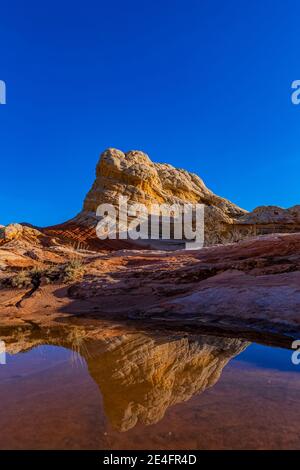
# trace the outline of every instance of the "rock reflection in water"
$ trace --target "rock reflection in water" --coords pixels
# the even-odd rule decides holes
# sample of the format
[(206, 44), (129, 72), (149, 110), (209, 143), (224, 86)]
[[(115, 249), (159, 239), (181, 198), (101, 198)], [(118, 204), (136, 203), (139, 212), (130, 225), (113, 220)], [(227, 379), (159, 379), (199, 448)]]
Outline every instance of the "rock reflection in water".
[(249, 343), (243, 340), (210, 336), (173, 336), (159, 335), (155, 337), (142, 333), (127, 333), (119, 335), (103, 333), (101, 329), (86, 327), (65, 327), (60, 330), (43, 330), (26, 333), (14, 332), (7, 338), (8, 352), (15, 353), (27, 350), (39, 344), (53, 344), (67, 347), (79, 353), (86, 361), (90, 375), (98, 386), (102, 395), (105, 413), (113, 428), (119, 431), (126, 431), (132, 428), (138, 423), (145, 425), (154, 424), (161, 420), (170, 406), (189, 400), (194, 395), (201, 393), (216, 383), (228, 361), (246, 348)]
[(245, 346), (244, 342), (237, 340), (214, 338), (200, 338), (192, 341), (187, 338), (158, 342), (141, 334), (130, 338), (123, 338), (110, 344), (106, 351), (101, 354), (97, 353), (94, 343), (87, 348), (91, 356), (86, 358), (90, 374), (98, 385), (103, 396), (105, 411), (113, 427), (121, 431), (126, 431), (134, 426), (139, 422), (145, 425), (156, 423), (162, 419), (168, 407), (184, 401), (214, 385), (218, 380), (223, 368), (231, 358), (243, 350)]

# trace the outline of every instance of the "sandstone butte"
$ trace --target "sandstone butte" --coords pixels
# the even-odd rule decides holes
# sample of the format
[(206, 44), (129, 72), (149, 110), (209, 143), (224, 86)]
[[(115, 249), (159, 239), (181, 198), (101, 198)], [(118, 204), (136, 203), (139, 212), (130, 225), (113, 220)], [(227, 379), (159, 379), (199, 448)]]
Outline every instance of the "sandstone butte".
[[(224, 330), (243, 332), (294, 337), (299, 333), (300, 287), (300, 206), (284, 209), (278, 207), (262, 206), (249, 213), (227, 200), (212, 193), (198, 176), (170, 165), (153, 163), (145, 153), (133, 150), (125, 154), (119, 150), (107, 149), (101, 156), (96, 169), (96, 179), (84, 202), (82, 211), (71, 220), (59, 225), (43, 228), (34, 227), (27, 224), (13, 224), (0, 228), (0, 305), (1, 325), (50, 325), (78, 316), (92, 316), (101, 319), (131, 321), (139, 325), (161, 324), (165, 327)], [(139, 243), (126, 240), (98, 240), (95, 230), (97, 219), (94, 212), (100, 203), (111, 203), (117, 206), (119, 195), (127, 196), (129, 201), (142, 203), (149, 207), (154, 203), (181, 204), (185, 202), (201, 203), (205, 205), (205, 246), (202, 250), (185, 251), (181, 242), (159, 240), (155, 242)]]

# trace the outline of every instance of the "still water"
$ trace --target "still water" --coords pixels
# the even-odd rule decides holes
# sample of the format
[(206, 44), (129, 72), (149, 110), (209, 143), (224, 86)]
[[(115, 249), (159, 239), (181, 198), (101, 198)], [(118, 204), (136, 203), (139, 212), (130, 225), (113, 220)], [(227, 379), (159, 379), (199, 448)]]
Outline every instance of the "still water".
[(123, 332), (119, 334), (103, 335), (99, 330), (76, 328), (54, 337), (51, 332), (30, 334), (15, 331), (7, 340), (7, 365), (0, 365), (0, 449), (273, 449), (300, 449), (300, 434), (298, 430), (300, 419), (300, 367), (292, 364), (290, 350), (264, 346), (233, 338), (193, 335), (150, 335), (144, 332)]

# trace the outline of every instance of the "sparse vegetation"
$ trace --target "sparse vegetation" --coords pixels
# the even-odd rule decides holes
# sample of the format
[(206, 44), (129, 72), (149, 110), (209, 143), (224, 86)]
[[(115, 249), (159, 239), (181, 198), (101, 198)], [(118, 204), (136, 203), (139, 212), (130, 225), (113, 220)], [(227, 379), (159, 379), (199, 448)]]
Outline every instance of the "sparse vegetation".
[(75, 281), (79, 279), (83, 276), (84, 272), (84, 266), (81, 260), (77, 259), (72, 259), (65, 265), (63, 271), (62, 275), (62, 279), (64, 282), (68, 282)]
[(64, 264), (48, 267), (42, 267), (38, 266), (28, 269), (23, 269), (20, 271), (0, 280), (0, 287), (26, 289), (37, 287), (42, 280), (44, 284), (49, 284), (57, 282), (70, 283), (78, 280), (84, 275), (84, 265), (80, 259), (73, 259)]
[(24, 269), (7, 279), (4, 279), (4, 283), (9, 287), (20, 288), (29, 288), (36, 287), (40, 281), (43, 275), (47, 280), (47, 275), (50, 275), (50, 270), (37, 266), (30, 269), (24, 270)]
[(9, 287), (9, 285), (14, 288), (28, 288), (33, 287), (31, 273), (30, 275), (30, 271), (26, 270), (25, 270), (20, 271), (20, 272), (8, 279), (4, 279), (3, 282), (5, 284), (7, 283)]

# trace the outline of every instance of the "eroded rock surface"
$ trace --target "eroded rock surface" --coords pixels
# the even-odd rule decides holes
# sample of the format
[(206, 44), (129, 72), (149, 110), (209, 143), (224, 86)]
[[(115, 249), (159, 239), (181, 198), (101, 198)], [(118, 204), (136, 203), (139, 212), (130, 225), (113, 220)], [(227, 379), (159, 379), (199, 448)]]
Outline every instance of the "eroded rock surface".
[(89, 224), (94, 216), (99, 205), (107, 202), (118, 207), (119, 196), (127, 196), (129, 203), (137, 202), (145, 205), (150, 209), (152, 204), (170, 204), (197, 203), (205, 205), (205, 245), (237, 241), (249, 237), (267, 233), (286, 232), (295, 232), (300, 231), (300, 206), (286, 209), (270, 206), (262, 206), (249, 213), (226, 199), (218, 196), (208, 189), (200, 177), (185, 170), (175, 168), (171, 165), (152, 162), (148, 155), (140, 151), (130, 151), (124, 154), (121, 150), (110, 148), (101, 154), (96, 170), (96, 179), (85, 199), (82, 212), (76, 220), (84, 224)]
[(219, 207), (227, 216), (237, 216), (247, 213), (228, 201), (215, 195), (206, 187), (204, 183), (197, 175), (182, 169), (177, 169), (168, 164), (153, 163), (145, 153), (138, 151), (132, 151), (125, 153), (116, 149), (107, 149), (101, 156), (96, 169), (96, 179), (92, 188), (86, 197), (83, 209), (87, 211), (95, 212), (99, 204), (104, 203), (118, 204), (119, 195), (127, 196), (129, 200), (139, 202), (149, 206), (153, 203), (161, 203), (166, 202), (170, 204), (184, 202), (201, 202)]
[[(300, 305), (299, 291), (300, 281), (300, 234), (280, 234), (263, 236), (223, 246), (207, 247), (201, 250), (168, 252), (151, 250), (130, 250), (102, 251), (76, 250), (66, 246), (44, 248), (38, 247), (33, 250), (41, 256), (36, 260), (34, 256), (23, 248), (0, 248), (0, 260), (7, 264), (0, 271), (0, 309), (1, 317), (12, 323), (31, 321), (42, 324), (75, 315), (91, 315), (97, 318), (118, 318), (125, 321), (130, 319), (141, 324), (158, 323), (179, 328), (187, 326), (201, 329), (202, 325), (211, 324), (221, 327), (251, 328), (256, 331), (276, 331), (281, 334), (297, 334), (300, 329), (299, 309)], [(16, 279), (20, 282), (20, 288), (8, 288), (9, 285), (19, 286)]]

